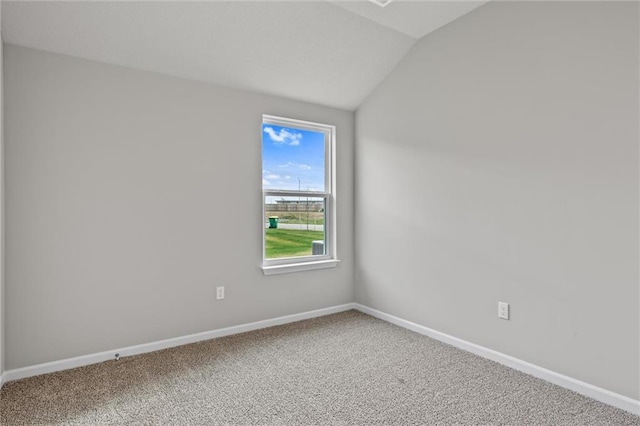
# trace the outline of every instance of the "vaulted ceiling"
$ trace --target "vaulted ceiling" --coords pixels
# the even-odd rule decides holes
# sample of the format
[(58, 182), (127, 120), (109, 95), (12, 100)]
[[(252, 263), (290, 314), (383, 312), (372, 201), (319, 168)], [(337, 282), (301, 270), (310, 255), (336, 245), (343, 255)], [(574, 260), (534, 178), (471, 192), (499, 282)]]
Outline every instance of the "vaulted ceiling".
[(396, 0), (382, 8), (366, 0), (350, 1), (184, 1), (165, 2), (157, 1), (78, 1), (2, 1), (2, 34), (4, 42), (164, 74), (351, 110), (356, 109), (403, 57), (418, 39), (480, 6), (486, 2)]

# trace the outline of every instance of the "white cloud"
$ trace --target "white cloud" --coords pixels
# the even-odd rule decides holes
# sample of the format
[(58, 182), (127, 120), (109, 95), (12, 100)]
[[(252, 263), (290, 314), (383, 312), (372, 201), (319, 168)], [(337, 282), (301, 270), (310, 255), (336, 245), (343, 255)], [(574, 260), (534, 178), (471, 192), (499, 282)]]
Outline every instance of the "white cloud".
[(267, 180), (263, 178), (262, 181), (262, 185), (266, 186), (270, 185), (270, 182)]
[(285, 128), (281, 128), (277, 134), (272, 127), (265, 127), (264, 132), (268, 134), (271, 140), (272, 141), (277, 144), (284, 144), (292, 146), (296, 146), (300, 144), (300, 140), (302, 139), (303, 135), (300, 133), (295, 133)]
[(281, 176), (277, 174), (270, 173), (264, 176), (266, 177), (264, 178), (269, 179), (280, 179), (281, 177)]
[(297, 163), (292, 162), (288, 162), (288, 163), (278, 165), (279, 168), (294, 168), (302, 170), (311, 170), (312, 168), (310, 165)]

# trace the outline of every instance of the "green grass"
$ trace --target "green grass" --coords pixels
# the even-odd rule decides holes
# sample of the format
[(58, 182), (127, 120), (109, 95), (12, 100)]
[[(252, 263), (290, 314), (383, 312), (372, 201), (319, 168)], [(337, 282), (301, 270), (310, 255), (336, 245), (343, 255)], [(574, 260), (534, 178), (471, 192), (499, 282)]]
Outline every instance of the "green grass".
[(302, 217), (283, 218), (279, 218), (279, 223), (299, 224), (320, 225), (324, 225), (324, 218), (320, 218), (315, 220), (314, 222), (313, 218), (311, 218), (307, 221), (306, 216), (303, 215)]
[(318, 231), (294, 230), (284, 229), (276, 229), (266, 228), (266, 259), (312, 255), (312, 241), (317, 240), (324, 240), (324, 231)]

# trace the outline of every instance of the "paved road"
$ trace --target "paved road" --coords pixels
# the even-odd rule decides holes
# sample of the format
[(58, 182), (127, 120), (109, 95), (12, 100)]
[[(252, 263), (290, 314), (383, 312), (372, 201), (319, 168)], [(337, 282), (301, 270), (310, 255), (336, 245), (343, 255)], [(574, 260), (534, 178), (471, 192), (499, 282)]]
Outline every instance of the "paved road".
[[(320, 231), (324, 231), (324, 225), (316, 224), (317, 225), (312, 224), (306, 225), (308, 224), (296, 224), (278, 223), (278, 228), (285, 229), (303, 230)], [(265, 227), (267, 228), (269, 227), (269, 223), (265, 223)]]

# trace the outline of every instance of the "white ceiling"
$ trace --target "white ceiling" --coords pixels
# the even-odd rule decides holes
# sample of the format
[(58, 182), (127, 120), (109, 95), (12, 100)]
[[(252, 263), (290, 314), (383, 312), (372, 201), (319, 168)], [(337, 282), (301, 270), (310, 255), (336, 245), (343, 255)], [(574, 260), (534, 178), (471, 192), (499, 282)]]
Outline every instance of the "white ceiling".
[(162, 2), (158, 1), (129, 2), (2, 1), (2, 35), (4, 42), (144, 70), (351, 110), (355, 110), (395, 66), (419, 38), (479, 6), (485, 2), (406, 1), (398, 0), (383, 8), (366, 1), (263, 1)]
[(419, 39), (465, 14), (486, 3), (489, 0), (479, 1), (448, 1), (444, 0), (436, 1), (402, 0), (395, 0), (383, 8), (369, 1), (330, 0), (335, 4), (381, 25), (397, 31), (415, 39)]

